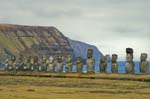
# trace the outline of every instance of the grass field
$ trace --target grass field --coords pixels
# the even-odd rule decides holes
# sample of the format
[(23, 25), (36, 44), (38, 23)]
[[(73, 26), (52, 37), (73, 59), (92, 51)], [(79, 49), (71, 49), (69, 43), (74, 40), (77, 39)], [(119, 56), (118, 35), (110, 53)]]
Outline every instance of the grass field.
[(117, 80), (99, 79), (91, 79), (71, 78), (57, 78), (39, 77), (35, 77), (17, 76), (0, 76), (0, 99), (150, 99), (150, 83), (148, 82), (131, 81), (125, 80)]

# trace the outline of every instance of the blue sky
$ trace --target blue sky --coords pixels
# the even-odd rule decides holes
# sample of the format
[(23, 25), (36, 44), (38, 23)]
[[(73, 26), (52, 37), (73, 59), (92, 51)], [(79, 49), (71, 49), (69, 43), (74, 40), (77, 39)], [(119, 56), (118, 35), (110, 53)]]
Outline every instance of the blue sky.
[(139, 60), (140, 53), (150, 53), (150, 44), (148, 44), (150, 41), (150, 15), (149, 11), (150, 7), (150, 0), (0, 0), (0, 23), (20, 24), (29, 25), (56, 26), (63, 34), (72, 39), (81, 41), (86, 42), (90, 44), (96, 45), (104, 54), (111, 54), (115, 53), (119, 55), (121, 61), (125, 59), (125, 48), (130, 47), (134, 48), (135, 52), (135, 60)]

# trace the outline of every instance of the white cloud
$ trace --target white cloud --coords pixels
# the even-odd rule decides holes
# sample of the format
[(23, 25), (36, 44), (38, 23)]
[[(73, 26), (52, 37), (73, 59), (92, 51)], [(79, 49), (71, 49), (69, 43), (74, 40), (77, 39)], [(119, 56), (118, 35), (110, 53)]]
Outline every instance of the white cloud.
[(0, 22), (3, 23), (25, 24), (28, 25), (38, 25), (55, 26), (67, 36), (73, 39), (83, 41), (92, 44), (96, 45), (103, 53), (107, 54), (118, 53), (120, 57), (120, 59), (124, 59), (125, 53), (125, 47), (133, 47), (135, 50), (135, 59), (138, 59), (141, 52), (146, 52), (150, 51), (150, 44), (148, 44), (150, 36), (150, 15), (149, 11), (150, 7), (150, 0), (10, 0), (0, 0)]

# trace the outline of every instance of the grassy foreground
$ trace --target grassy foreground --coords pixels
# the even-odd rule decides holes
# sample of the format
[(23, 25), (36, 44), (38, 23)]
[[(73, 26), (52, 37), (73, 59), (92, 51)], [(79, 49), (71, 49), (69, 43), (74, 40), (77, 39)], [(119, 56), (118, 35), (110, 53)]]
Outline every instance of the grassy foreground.
[(120, 80), (98, 79), (91, 79), (71, 78), (59, 78), (37, 77), (17, 76), (0, 76), (0, 99), (150, 99), (150, 83), (148, 82), (131, 81), (125, 80), (126, 81)]

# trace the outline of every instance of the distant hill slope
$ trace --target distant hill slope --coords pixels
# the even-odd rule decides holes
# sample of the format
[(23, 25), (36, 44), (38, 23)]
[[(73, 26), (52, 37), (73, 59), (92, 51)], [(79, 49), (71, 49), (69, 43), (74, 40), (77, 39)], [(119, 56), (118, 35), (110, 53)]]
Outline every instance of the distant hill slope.
[(82, 42), (69, 39), (68, 39), (71, 46), (73, 48), (73, 52), (76, 57), (79, 56), (83, 57), (81, 58), (86, 58), (87, 56), (87, 51), (90, 47), (91, 48), (94, 50), (94, 55), (93, 55), (96, 60), (98, 61), (101, 55), (103, 55), (98, 49), (96, 46), (90, 45)]
[(86, 56), (86, 52), (88, 48), (93, 48), (95, 52), (94, 56), (98, 58), (102, 54), (95, 46), (87, 44), (77, 41), (72, 40), (64, 36), (57, 28), (53, 27), (34, 26), (15, 25), (7, 24), (0, 24), (0, 60), (4, 60), (7, 56), (12, 54), (17, 56), (21, 54), (25, 55), (26, 56), (33, 55), (37, 55), (40, 57), (43, 55), (48, 55), (46, 56), (52, 55), (56, 55), (60, 53), (62, 53), (65, 57), (65, 55), (70, 54), (74, 56), (82, 56), (84, 59)]

